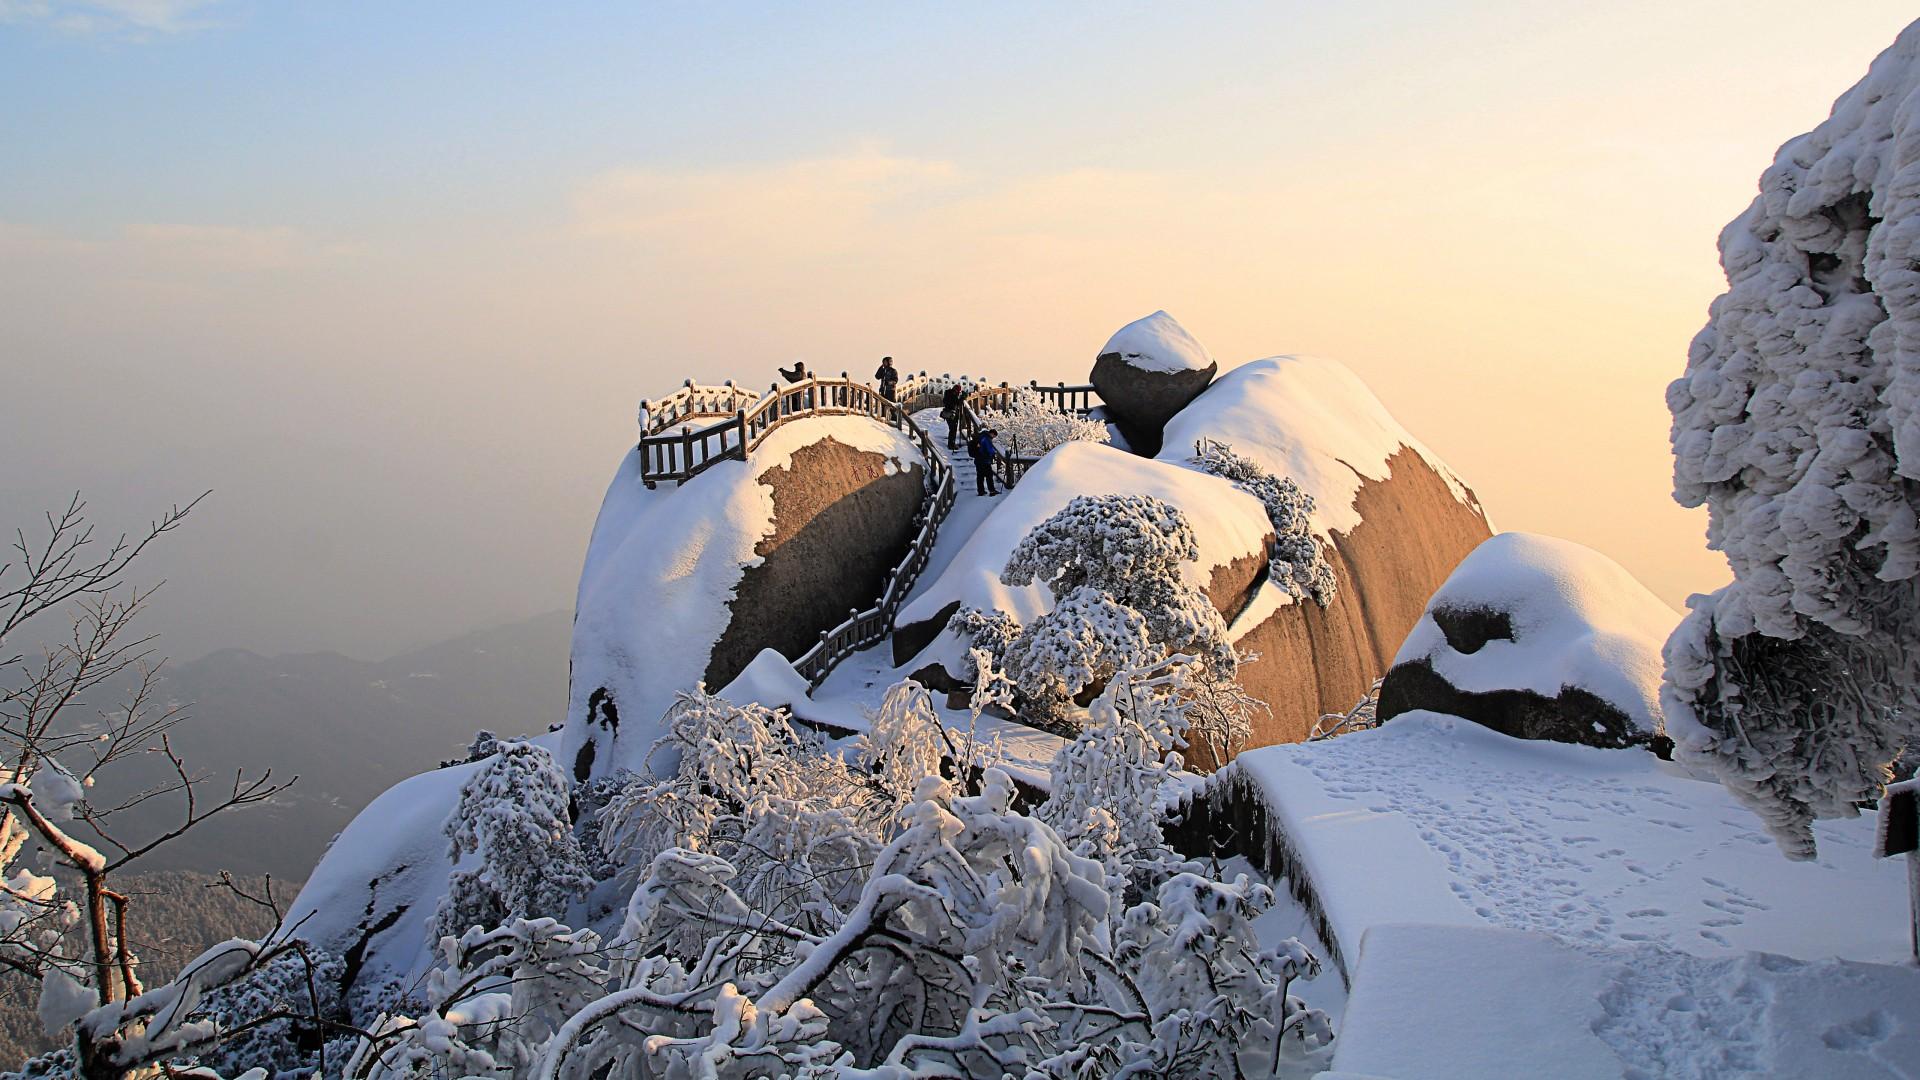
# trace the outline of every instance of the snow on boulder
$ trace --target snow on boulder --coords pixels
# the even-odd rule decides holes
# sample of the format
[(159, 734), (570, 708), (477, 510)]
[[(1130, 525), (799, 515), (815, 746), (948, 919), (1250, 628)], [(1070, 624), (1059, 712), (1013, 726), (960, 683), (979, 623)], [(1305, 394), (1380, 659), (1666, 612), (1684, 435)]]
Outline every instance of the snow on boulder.
[(701, 683), (717, 688), (732, 682), (763, 648), (796, 657), (854, 610), (870, 606), (911, 540), (914, 519), (923, 499), (925, 466), (919, 451), (903, 432), (867, 419), (849, 416), (798, 419), (773, 430), (747, 461), (725, 460), (680, 486), (649, 489), (640, 482), (638, 452), (629, 452), (609, 489), (589, 544), (576, 604), (569, 710), (559, 760), (579, 779), (641, 765), (675, 694)]
[(1293, 480), (1314, 502), (1309, 526), (1320, 539), (1337, 588), (1328, 606), (1296, 599), (1269, 583), (1232, 626), (1237, 648), (1261, 657), (1241, 670), (1241, 683), (1272, 710), (1257, 718), (1251, 746), (1301, 740), (1322, 713), (1349, 709), (1389, 667), (1396, 650), (1446, 577), (1492, 530), (1475, 496), (1448, 468), (1400, 425), (1361, 380), (1337, 361), (1306, 356), (1275, 356), (1229, 370), (1167, 424), (1159, 461), (1191, 468), (1196, 442), (1207, 438), (1224, 444), (1277, 476)]
[[(923, 585), (897, 616), (894, 657), (901, 664), (921, 653), (960, 607), (1004, 611), (1023, 624), (1050, 610), (1054, 599), (1044, 585), (1008, 586), (1000, 578), (1014, 548), (1035, 528), (1079, 494), (1127, 494), (1149, 496), (1167, 502), (1186, 515), (1197, 536), (1200, 558), (1182, 569), (1189, 582), (1207, 593), (1224, 617), (1231, 618), (1248, 604), (1260, 568), (1264, 566), (1269, 526), (1261, 504), (1226, 481), (1162, 462), (1141, 458), (1102, 444), (1072, 441), (1049, 452), (1007, 492), (932, 583)], [(958, 661), (958, 648), (949, 656), (929, 659)]]
[(1099, 352), (1090, 378), (1104, 402), (1109, 416), (1118, 423), (1129, 445), (1148, 453), (1159, 446), (1166, 422), (1207, 388), (1219, 366), (1198, 341), (1165, 311), (1158, 311), (1119, 329)]
[(1614, 561), (1592, 549), (1568, 541), (1526, 533), (1502, 533), (1476, 547), (1436, 592), (1399, 652), (1382, 688), (1377, 712), (1382, 721), (1417, 708), (1457, 715), (1515, 737), (1614, 747), (1648, 744), (1660, 730), (1661, 647), (1680, 617)]

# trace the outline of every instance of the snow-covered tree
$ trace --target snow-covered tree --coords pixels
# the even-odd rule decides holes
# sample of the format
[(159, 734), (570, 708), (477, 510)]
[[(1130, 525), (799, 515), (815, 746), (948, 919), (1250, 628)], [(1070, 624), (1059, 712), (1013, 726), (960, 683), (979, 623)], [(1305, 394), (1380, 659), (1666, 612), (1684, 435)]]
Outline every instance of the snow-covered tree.
[(999, 432), (999, 442), (1005, 453), (1036, 458), (1069, 441), (1107, 442), (1108, 432), (1104, 423), (1062, 411), (1057, 405), (1030, 387), (1019, 387), (1006, 397), (1004, 408), (994, 410), (985, 421)]
[(1140, 495), (1078, 496), (1035, 528), (1013, 551), (1001, 577), (1007, 585), (1044, 584), (1057, 598), (1053, 610), (1025, 625), (1005, 653), (1005, 670), (1019, 688), (1031, 715), (1058, 721), (1072, 701), (1122, 667), (1139, 667), (1162, 655), (1178, 651), (1198, 658), (1214, 678), (1231, 679), (1238, 663), (1223, 620), (1204, 593), (1184, 579), (1181, 566), (1198, 558), (1197, 540), (1184, 514), (1164, 501)]
[[(183, 1047), (207, 1047), (226, 1035), (218, 1026), (186, 1019), (198, 995), (250, 970), (262, 947), (246, 942), (195, 963), (174, 983), (148, 989), (128, 932), (127, 913), (135, 899), (113, 885), (120, 871), (218, 814), (269, 799), (286, 786), (236, 773), (229, 788), (193, 771), (175, 750), (170, 737), (186, 713), (155, 701), (160, 665), (135, 623), (149, 596), (128, 584), (129, 570), (154, 542), (178, 528), (199, 500), (170, 510), (140, 533), (107, 540), (98, 535), (77, 495), (63, 510), (45, 515), (45, 533), (16, 532), (11, 556), (0, 556), (0, 966), (40, 983), (39, 1020), (50, 1035), (72, 1027), (74, 1043), (29, 1065), (42, 1076), (115, 1076), (151, 1067)], [(164, 762), (161, 780), (136, 762)]]
[(1316, 502), (1289, 477), (1277, 477), (1256, 462), (1237, 453), (1227, 444), (1208, 439), (1196, 442), (1193, 463), (1204, 472), (1223, 477), (1261, 501), (1275, 533), (1269, 561), (1271, 581), (1296, 598), (1310, 598), (1323, 607), (1332, 602), (1338, 585), (1320, 539), (1311, 529), (1311, 516)]
[(1814, 132), (1787, 142), (1761, 180), (1761, 195), (1720, 236), (1721, 261), (1729, 284), (1690, 350), (1685, 374), (1668, 388), (1678, 502), (1709, 508), (1708, 546), (1726, 553), (1735, 581), (1710, 596), (1698, 597), (1666, 648), (1665, 722), (1680, 759), (1709, 767), (1762, 818), (1790, 858), (1812, 858), (1814, 818), (1853, 814), (1855, 803), (1877, 797), (1894, 759), (1913, 741), (1920, 716), (1920, 405), (1920, 196), (1908, 156), (1892, 151), (1920, 136), (1920, 24), (1908, 28)]
[(565, 912), (566, 903), (589, 890), (594, 880), (572, 831), (570, 789), (566, 776), (545, 749), (529, 742), (499, 742), (498, 752), (486, 759), (462, 787), (459, 804), (444, 826), (456, 861), (467, 855), (475, 856), (475, 866), (455, 869), (449, 881), (449, 894), (433, 918), (436, 936), (458, 936), (472, 927), (492, 928), (511, 919)]
[(1325, 1041), (1324, 1020), (1286, 992), (1291, 979), (1311, 975), (1314, 963), (1294, 941), (1263, 950), (1251, 925), (1272, 895), (1256, 883), (1211, 881), (1157, 840), (1158, 788), (1173, 767), (1181, 707), (1170, 672), (1199, 663), (1182, 655), (1151, 673), (1125, 672), (1103, 695), (1099, 722), (1054, 767), (1062, 792), (1041, 815), (1017, 811), (1012, 779), (989, 764), (966, 787), (945, 777), (967, 749), (946, 736), (925, 690), (909, 681), (890, 688), (865, 737), (839, 753), (797, 735), (781, 712), (690, 693), (677, 702), (651, 764), (662, 773), (633, 780), (603, 807), (602, 840), (614, 860), (645, 859), (616, 930), (606, 939), (543, 919), (519, 919), (442, 940), (443, 963), (427, 981), (424, 1007), (389, 1015), (363, 1041), (348, 1076), (529, 1076), (537, 1078), (973, 1076), (1095, 1077), (1120, 1075), (1215, 1076), (1263, 1068), (1287, 1045)]

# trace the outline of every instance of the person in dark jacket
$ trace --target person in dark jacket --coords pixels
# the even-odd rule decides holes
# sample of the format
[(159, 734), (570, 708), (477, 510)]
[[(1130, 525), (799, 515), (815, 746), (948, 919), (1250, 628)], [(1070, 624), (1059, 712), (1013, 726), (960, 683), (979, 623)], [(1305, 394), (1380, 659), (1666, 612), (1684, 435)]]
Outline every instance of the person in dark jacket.
[(894, 401), (900, 374), (893, 364), (892, 357), (882, 357), (881, 365), (875, 374), (882, 396), (889, 401)]
[(957, 383), (948, 387), (943, 393), (940, 414), (948, 426), (947, 449), (952, 450), (958, 448), (958, 426), (964, 407), (965, 394)]
[(994, 472), (994, 459), (1001, 456), (993, 441), (997, 431), (993, 429), (982, 429), (975, 434), (969, 445), (969, 453), (975, 465), (977, 494), (983, 496), (997, 496)]

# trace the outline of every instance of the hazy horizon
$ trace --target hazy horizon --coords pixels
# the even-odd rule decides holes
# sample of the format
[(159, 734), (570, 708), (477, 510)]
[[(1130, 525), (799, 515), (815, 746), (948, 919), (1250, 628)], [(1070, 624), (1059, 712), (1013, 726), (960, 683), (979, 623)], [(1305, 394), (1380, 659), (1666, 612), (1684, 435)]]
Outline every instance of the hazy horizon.
[(1172, 311), (1228, 367), (1274, 353), (1317, 352), (1350, 365), (1404, 425), (1476, 490), (1498, 527), (1559, 535), (1607, 552), (1675, 607), (1728, 577), (1703, 540), (1705, 518), (1671, 503), (1664, 391), (1723, 284), (1713, 240), (1752, 198), (1778, 144), (1814, 126), (1913, 14), (1892, 3), (1856, 4), (1844, 20), (1801, 20), (1787, 3), (1618, 4), (1601, 11), (1513, 3), (905, 8), (580, 8), (538, 19), (510, 6), (355, 8), (195, 0), (0, 0), (0, 251), (0, 525), (10, 530), (81, 489), (107, 525), (134, 525), (210, 487), (215, 493), (140, 575), (169, 582), (150, 626), (183, 659), (224, 647), (379, 656), (569, 606), (600, 495), (633, 436), (634, 404), (687, 378), (763, 385), (791, 360), (865, 373), (884, 352), (906, 367), (1077, 382), (1112, 329), (1160, 307)]

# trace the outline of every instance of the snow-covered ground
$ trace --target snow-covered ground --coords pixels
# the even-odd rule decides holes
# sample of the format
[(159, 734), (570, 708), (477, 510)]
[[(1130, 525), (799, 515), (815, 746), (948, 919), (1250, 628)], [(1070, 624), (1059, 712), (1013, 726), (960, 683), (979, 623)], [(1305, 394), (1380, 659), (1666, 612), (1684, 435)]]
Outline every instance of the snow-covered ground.
[(1829, 959), (1809, 962), (1763, 952), (1707, 959), (1655, 945), (1580, 946), (1550, 935), (1486, 927), (1387, 925), (1368, 931), (1327, 1080), (1398, 1078), (1481, 1080), (1488, 1077), (1551, 1077), (1555, 1080), (1714, 1080), (1735, 1077), (1788, 1077), (1827, 1080), (1883, 1080), (1920, 1075), (1920, 968)]
[(1909, 955), (1906, 878), (1898, 861), (1873, 859), (1874, 822), (1867, 818), (1819, 823), (1820, 858), (1801, 864), (1784, 859), (1755, 816), (1716, 783), (1695, 779), (1641, 749), (1614, 750), (1514, 739), (1452, 716), (1412, 711), (1380, 727), (1320, 742), (1259, 748), (1240, 755), (1236, 769), (1255, 783), (1305, 869), (1345, 955), (1375, 926), (1396, 923), (1495, 926), (1552, 933), (1586, 945), (1629, 946), (1649, 942), (1712, 958), (1758, 949), (1800, 957), (1898, 962)]
[(1920, 970), (1910, 966), (1905, 866), (1872, 857), (1874, 822), (1868, 818), (1819, 823), (1820, 859), (1788, 862), (1753, 815), (1721, 788), (1639, 749), (1613, 750), (1514, 739), (1455, 717), (1414, 711), (1375, 729), (1316, 743), (1260, 748), (1243, 754), (1234, 769), (1254, 786), (1333, 930), (1352, 987), (1329, 1077), (1468, 1078), (1495, 1076), (1706, 1078), (1749, 1076), (1862, 1077), (1920, 1076)]

